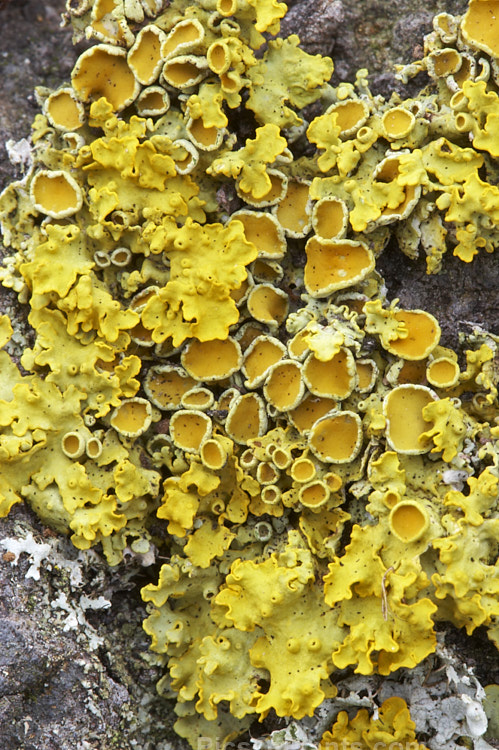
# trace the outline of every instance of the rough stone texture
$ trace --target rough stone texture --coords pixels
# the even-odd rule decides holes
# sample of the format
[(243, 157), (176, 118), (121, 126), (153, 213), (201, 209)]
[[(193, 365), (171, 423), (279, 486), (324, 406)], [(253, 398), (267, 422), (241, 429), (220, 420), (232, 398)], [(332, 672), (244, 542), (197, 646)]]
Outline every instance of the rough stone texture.
[[(41, 566), (40, 581), (25, 577), (29, 565), (24, 553), (15, 567), (8, 553), (0, 554), (0, 750), (162, 750), (186, 747), (172, 732), (172, 706), (156, 698), (154, 687), (159, 672), (141, 657), (149, 643), (140, 625), (146, 611), (136, 591), (151, 578), (137, 567), (110, 569), (92, 554), (81, 565), (87, 581), (79, 588), (71, 587), (63, 568)], [(401, 90), (392, 73), (393, 62), (406, 62), (421, 54), (422, 35), (431, 30), (431, 20), (436, 11), (463, 12), (466, 0), (429, 0), (415, 8), (413, 0), (295, 0), (283, 27), (285, 33), (299, 33), (308, 52), (334, 55), (336, 80), (352, 80), (358, 67), (368, 67), (373, 91), (388, 96), (393, 89)], [(2, 98), (0, 106), (0, 188), (21, 174), (6, 158), (5, 141), (29, 136), (30, 125), (38, 109), (33, 92), (35, 85), (56, 86), (67, 79), (78, 52), (71, 46), (71, 30), (59, 28), (59, 15), (64, 6), (63, 0), (0, 0), (0, 73), (2, 81)], [(499, 305), (496, 294), (499, 284), (499, 265), (495, 256), (482, 253), (469, 266), (447, 255), (441, 275), (427, 277), (423, 259), (409, 262), (392, 243), (381, 257), (380, 268), (386, 279), (390, 298), (399, 297), (403, 306), (426, 308), (438, 317), (443, 327), (443, 343), (456, 345), (458, 330), (469, 330), (470, 321), (499, 334)], [(63, 592), (76, 610), (82, 593), (95, 598), (102, 594), (112, 601), (111, 609), (85, 612), (87, 625), (64, 631), (67, 612), (49, 605)], [(8, 519), (0, 520), (0, 537), (25, 537), (30, 530), (40, 543), (52, 539), (27, 508), (15, 507)], [(463, 644), (462, 651), (479, 666), (487, 655), (487, 667), (481, 679), (499, 680), (497, 655), (480, 631), (473, 639), (455, 636)], [(10, 292), (0, 288), (0, 307), (16, 317), (18, 330), (27, 335), (26, 312)], [(75, 553), (64, 539), (55, 547), (61, 555), (75, 558)], [(104, 639), (101, 646), (92, 650), (89, 634)], [(264, 722), (264, 730), (279, 727), (279, 719), (273, 726)]]
[(0, 23), (2, 30), (0, 41), (0, 75), (2, 82), (2, 100), (0, 108), (0, 190), (11, 178), (15, 172), (6, 157), (5, 142), (10, 139), (16, 140), (29, 136), (31, 123), (38, 109), (34, 93), (35, 86), (42, 85), (54, 87), (68, 79), (75, 57), (75, 52), (71, 44), (71, 29), (60, 29), (60, 16), (65, 4), (62, 0), (12, 0), (0, 7)]
[(349, 79), (354, 71), (359, 67), (368, 67), (373, 90), (386, 96), (394, 89), (398, 89), (398, 85), (393, 76), (393, 64), (421, 56), (421, 43), (424, 35), (432, 30), (432, 18), (436, 13), (445, 11), (458, 14), (464, 11), (467, 6), (466, 0), (433, 0), (423, 3), (415, 3), (411, 0), (398, 0), (394, 2), (387, 0), (366, 0), (360, 2), (343, 1), (344, 14), (343, 20), (337, 34), (334, 56), (336, 63), (336, 75), (338, 79)]
[(406, 62), (421, 56), (423, 36), (432, 30), (432, 19), (435, 14), (441, 12), (460, 14), (467, 8), (467, 0), (429, 0), (423, 4), (416, 4), (411, 0), (293, 0), (287, 4), (291, 7), (282, 25), (286, 34), (297, 33), (308, 52), (331, 55), (335, 62), (334, 81), (353, 80), (358, 69), (365, 66), (369, 71), (369, 79), (373, 92), (389, 97), (391, 91), (403, 91), (393, 74), (393, 63)]
[[(288, 3), (289, 11), (281, 23), (281, 35), (286, 36), (293, 34), (298, 34), (300, 38), (302, 47), (310, 54), (331, 55), (335, 47), (337, 35), (342, 26), (344, 18), (344, 6), (341, 0), (302, 0), (302, 2)], [(307, 19), (305, 24), (303, 18)]]
[[(146, 614), (137, 590), (146, 580), (136, 564), (113, 570), (93, 552), (78, 553), (67, 540), (59, 538), (40, 524), (27, 507), (15, 506), (8, 518), (0, 520), (0, 745), (3, 750), (172, 750), (185, 746), (171, 731), (170, 705), (156, 695), (154, 686), (160, 675), (157, 667), (151, 667), (142, 655), (148, 651), (149, 639), (140, 626)], [(14, 561), (12, 553), (2, 548), (4, 539), (23, 539), (31, 533), (36, 544), (51, 544), (52, 550), (39, 566), (40, 580), (28, 577), (30, 563), (28, 554), (24, 551)], [(82, 596), (97, 601), (102, 595), (113, 605), (107, 609), (82, 609)]]
[(499, 335), (499, 301), (497, 293), (499, 286), (499, 266), (496, 255), (483, 253), (477, 255), (471, 264), (465, 264), (449, 252), (444, 257), (442, 272), (435, 275), (427, 275), (423, 257), (413, 262), (401, 254), (393, 241), (382, 254), (378, 266), (387, 283), (389, 299), (399, 298), (402, 307), (410, 309), (421, 308), (435, 315), (439, 321), (442, 329), (441, 344), (453, 348), (458, 346), (460, 332), (470, 334), (474, 324)]

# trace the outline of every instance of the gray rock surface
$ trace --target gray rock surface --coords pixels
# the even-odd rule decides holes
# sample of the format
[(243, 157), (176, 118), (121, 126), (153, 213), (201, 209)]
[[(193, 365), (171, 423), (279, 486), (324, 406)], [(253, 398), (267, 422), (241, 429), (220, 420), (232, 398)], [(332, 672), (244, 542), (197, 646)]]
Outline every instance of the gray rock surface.
[(151, 667), (142, 656), (148, 649), (149, 639), (140, 627), (146, 612), (137, 592), (142, 582), (140, 569), (135, 565), (112, 569), (94, 552), (77, 552), (70, 543), (39, 524), (27, 507), (17, 506), (0, 524), (0, 747), (4, 750), (163, 750), (183, 747), (182, 742), (173, 734), (173, 745), (168, 739), (172, 734), (168, 703), (156, 696), (154, 685), (159, 677), (158, 669)]
[(60, 27), (61, 13), (64, 8), (64, 0), (11, 0), (0, 5), (0, 23), (2, 30), (0, 38), (0, 75), (2, 82), (2, 100), (0, 108), (0, 190), (11, 178), (15, 171), (7, 159), (5, 144), (10, 138), (15, 141), (29, 136), (31, 123), (38, 109), (34, 94), (35, 85), (55, 87), (68, 78), (75, 59), (75, 51), (71, 43), (71, 29)]

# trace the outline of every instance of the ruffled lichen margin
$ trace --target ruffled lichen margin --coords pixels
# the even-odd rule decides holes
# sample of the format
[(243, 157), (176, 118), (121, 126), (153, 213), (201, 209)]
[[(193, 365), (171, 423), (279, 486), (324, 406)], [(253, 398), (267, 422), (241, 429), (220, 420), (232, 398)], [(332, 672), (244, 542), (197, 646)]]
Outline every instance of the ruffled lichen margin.
[[(8, 355), (11, 322), (2, 317), (4, 385), (0, 405), (3, 513), (25, 498), (42, 518), (84, 550), (99, 543), (110, 564), (119, 565), (124, 550), (151, 557), (157, 549), (171, 558), (142, 596), (153, 605), (145, 626), (159, 662), (169, 667), (159, 689), (177, 694), (178, 732), (195, 744), (200, 735), (230, 739), (270, 711), (300, 720), (334, 694), (337, 669), (386, 675), (402, 667), (416, 667), (435, 647), (435, 621), (446, 620), (469, 632), (483, 624), (496, 643), (497, 417), (496, 336), (476, 328), (457, 351), (441, 346), (438, 320), (420, 309), (406, 310), (388, 298), (375, 262), (390, 238), (410, 257), (426, 254), (428, 273), (441, 271), (448, 250), (468, 264), (478, 252), (493, 252), (499, 199), (496, 184), (497, 69), (482, 10), (494, 3), (473, 0), (464, 20), (440, 14), (422, 60), (399, 69), (401, 79), (426, 71), (432, 84), (413, 99), (373, 97), (360, 70), (355, 84), (329, 85), (332, 61), (300, 51), (297, 37), (271, 40), (261, 58), (262, 32), (277, 34), (284, 7), (277, 3), (172, 4), (168, 9), (84, 3), (72, 14), (75, 30), (97, 41), (75, 64), (71, 87), (39, 92), (43, 113), (34, 120), (32, 166), (23, 180), (9, 186), (2, 196), (4, 242), (13, 249), (1, 277), (29, 306), (35, 341), (17, 368)], [(254, 122), (251, 134), (240, 135), (237, 123), (243, 109)]]

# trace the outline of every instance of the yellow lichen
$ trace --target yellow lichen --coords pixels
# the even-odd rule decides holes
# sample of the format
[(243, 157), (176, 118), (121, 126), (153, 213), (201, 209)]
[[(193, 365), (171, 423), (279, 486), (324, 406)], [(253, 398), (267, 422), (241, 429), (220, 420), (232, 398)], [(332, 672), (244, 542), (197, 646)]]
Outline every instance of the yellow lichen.
[[(254, 245), (245, 239), (242, 225), (236, 221), (225, 227), (219, 224), (201, 225), (188, 220), (182, 229), (172, 226), (163, 231), (162, 242), (170, 264), (170, 279), (158, 293), (147, 302), (141, 314), (143, 324), (152, 330), (153, 339), (159, 343), (171, 336), (175, 347), (189, 337), (193, 337), (202, 342), (226, 338), (230, 326), (238, 321), (239, 314), (230, 292), (239, 287), (246, 277), (246, 265), (256, 258), (257, 251)], [(201, 246), (203, 260), (201, 264), (194, 262)], [(191, 273), (185, 273), (186, 268), (193, 268)]]
[(319, 750), (327, 750), (332, 746), (342, 744), (362, 747), (368, 750), (373, 750), (381, 744), (401, 744), (409, 746), (415, 750), (427, 750), (427, 748), (416, 740), (415, 730), (415, 724), (412, 720), (405, 699), (395, 696), (385, 700), (379, 709), (377, 717), (370, 717), (366, 709), (360, 709), (351, 720), (346, 711), (341, 711), (332, 727), (331, 731), (326, 731), (323, 736), (319, 745)]
[[(0, 214), (7, 253), (0, 270), (0, 281), (28, 305), (32, 337), (20, 353), (20, 336), (6, 316), (0, 317), (0, 514), (25, 498), (42, 520), (83, 549), (98, 548), (113, 566), (128, 554), (168, 557), (157, 582), (143, 587), (153, 661), (166, 670), (157, 689), (177, 698), (175, 730), (190, 741), (228, 742), (273, 711), (280, 717), (304, 718), (334, 693), (337, 670), (384, 675), (420, 664), (436, 647), (435, 622), (450, 622), (471, 632), (482, 624), (499, 644), (497, 572), (498, 504), (498, 337), (474, 325), (460, 337), (456, 351), (441, 346), (439, 321), (425, 310), (400, 308), (389, 296), (377, 260), (389, 241), (416, 262), (422, 253), (429, 273), (444, 269), (447, 250), (466, 262), (496, 248), (499, 215), (497, 63), (483, 55), (494, 48), (493, 0), (471, 0), (463, 19), (440, 13), (419, 60), (397, 72), (401, 80), (426, 70), (429, 88), (411, 98), (372, 96), (362, 69), (353, 83), (331, 82), (332, 60), (303, 52), (296, 36), (272, 39), (286, 8), (275, 0), (152, 3), (90, 0), (66, 7), (77, 37), (97, 42), (78, 57), (68, 86), (36, 92), (43, 110), (32, 126), (32, 167), (0, 195)], [(378, 741), (416, 741), (406, 704), (393, 697), (380, 706), (378, 718), (340, 716), (324, 742), (348, 739), (373, 748)]]

